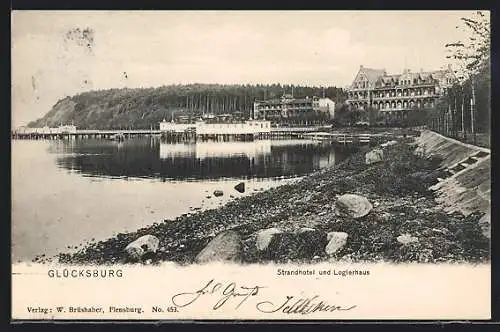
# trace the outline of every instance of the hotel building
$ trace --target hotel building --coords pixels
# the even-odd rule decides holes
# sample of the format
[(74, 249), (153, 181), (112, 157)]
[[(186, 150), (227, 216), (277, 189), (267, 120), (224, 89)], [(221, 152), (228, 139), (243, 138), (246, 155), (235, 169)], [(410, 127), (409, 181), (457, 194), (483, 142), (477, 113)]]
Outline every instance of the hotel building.
[(450, 66), (444, 70), (439, 70), (428, 72), (421, 70), (418, 72), (412, 72), (407, 69), (400, 74), (388, 75), (385, 69), (378, 69), (366, 68), (361, 66), (351, 85), (348, 89), (348, 98), (347, 103), (354, 109), (366, 109), (371, 107), (380, 111), (388, 119), (402, 119), (406, 118), (409, 112), (414, 110), (431, 109), (436, 105), (436, 100), (446, 94), (448, 89), (457, 81), (454, 73)]
[(274, 124), (289, 124), (296, 125), (319, 124), (326, 123), (329, 119), (333, 118), (335, 107), (335, 102), (328, 98), (315, 97), (295, 98), (291, 95), (285, 94), (280, 98), (254, 102), (253, 111), (253, 119), (269, 120)]

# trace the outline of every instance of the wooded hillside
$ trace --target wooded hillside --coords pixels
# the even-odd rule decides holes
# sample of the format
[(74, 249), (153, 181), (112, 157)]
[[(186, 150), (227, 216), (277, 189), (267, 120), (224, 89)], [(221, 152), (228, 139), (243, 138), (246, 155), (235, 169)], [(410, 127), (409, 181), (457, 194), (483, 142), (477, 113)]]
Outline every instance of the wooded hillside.
[[(45, 116), (29, 124), (30, 127), (56, 127), (62, 124), (73, 124), (80, 129), (110, 129), (131, 128), (144, 129), (152, 127), (156, 128), (161, 120), (184, 115), (198, 116), (204, 113), (222, 114), (238, 112), (242, 112), (243, 117), (249, 117), (254, 101), (282, 96), (285, 93), (291, 93), (292, 89), (291, 85), (274, 84), (270, 85), (231, 85), (209, 84), (193, 84), (189, 85), (172, 85), (155, 88), (119, 89), (102, 90), (86, 92), (59, 100)], [(293, 92), (295, 97), (314, 96), (327, 96), (339, 104), (346, 99), (345, 93), (342, 89), (334, 87), (321, 87), (293, 86)]]

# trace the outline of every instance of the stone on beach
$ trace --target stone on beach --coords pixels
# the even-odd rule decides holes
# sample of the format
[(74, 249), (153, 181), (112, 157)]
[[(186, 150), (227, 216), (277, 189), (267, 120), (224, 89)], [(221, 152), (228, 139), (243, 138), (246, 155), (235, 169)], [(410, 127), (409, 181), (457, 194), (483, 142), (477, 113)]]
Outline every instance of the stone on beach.
[(335, 213), (340, 216), (345, 216), (355, 218), (360, 218), (367, 215), (373, 208), (372, 204), (368, 200), (366, 197), (354, 194), (344, 194), (339, 197), (335, 203)]
[(366, 153), (365, 158), (365, 163), (367, 164), (371, 164), (376, 163), (382, 161), (384, 157), (383, 150), (381, 149), (375, 149), (371, 151)]
[(245, 183), (243, 182), (241, 182), (235, 186), (234, 189), (239, 192), (242, 193), (246, 192), (245, 191)]
[(438, 178), (445, 176), (442, 171), (427, 171), (429, 172), (423, 171), (418, 171), (412, 173), (408, 175), (409, 177), (419, 181), (423, 181), (427, 183), (431, 183), (433, 184), (437, 182), (438, 182)]
[(325, 251), (328, 255), (332, 255), (341, 249), (345, 246), (347, 242), (348, 234), (344, 232), (329, 232), (327, 235), (327, 240), (329, 241), (325, 249)]
[(265, 229), (261, 230), (257, 233), (256, 242), (256, 246), (259, 251), (263, 251), (267, 249), (273, 237), (277, 234), (283, 233), (280, 229), (276, 228), (268, 228), (270, 229)]
[(215, 197), (219, 197), (223, 195), (223, 191), (221, 190), (215, 190), (213, 194)]
[(324, 254), (324, 249), (327, 242), (326, 233), (313, 229), (309, 229), (291, 233), (282, 233), (274, 234), (270, 242), (266, 251), (266, 259), (278, 260), (311, 259), (316, 256)]
[(488, 212), (478, 221), (480, 227), (483, 235), (484, 236), (489, 239), (491, 238), (491, 214), (492, 213)]
[(391, 146), (397, 144), (397, 141), (393, 140), (389, 141), (385, 143), (381, 144), (381, 147), (386, 147)]
[(149, 253), (154, 253), (158, 250), (159, 244), (159, 240), (156, 236), (152, 235), (144, 235), (127, 245), (125, 251), (129, 257), (135, 260), (139, 260)]
[(404, 245), (412, 243), (418, 242), (418, 238), (416, 237), (414, 237), (408, 234), (404, 234), (399, 236), (398, 235), (397, 240), (398, 242)]
[(237, 261), (241, 260), (242, 252), (242, 243), (240, 235), (236, 231), (230, 230), (218, 234), (215, 238), (211, 240), (205, 248), (200, 252), (198, 254), (194, 260), (198, 263), (205, 263), (215, 261)]
[(304, 228), (300, 228), (298, 231), (299, 234), (303, 233), (312, 232), (316, 232), (316, 229), (307, 227), (302, 227)]

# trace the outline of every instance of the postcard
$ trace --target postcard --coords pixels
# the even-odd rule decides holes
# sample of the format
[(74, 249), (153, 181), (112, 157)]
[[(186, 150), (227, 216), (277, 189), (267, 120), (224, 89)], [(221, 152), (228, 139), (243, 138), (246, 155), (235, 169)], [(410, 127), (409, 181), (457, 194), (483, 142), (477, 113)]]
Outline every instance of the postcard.
[(11, 16), (12, 36), (12, 182), (12, 308), (12, 321), (123, 320), (361, 320), (482, 320), (491, 318), (491, 197), (490, 102), (491, 92), (489, 11), (14, 11)]

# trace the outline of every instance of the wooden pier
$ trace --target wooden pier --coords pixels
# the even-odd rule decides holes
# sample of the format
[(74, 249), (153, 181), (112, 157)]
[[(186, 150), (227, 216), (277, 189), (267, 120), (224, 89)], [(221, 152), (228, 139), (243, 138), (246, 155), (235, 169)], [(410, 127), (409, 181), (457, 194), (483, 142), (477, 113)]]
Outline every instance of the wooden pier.
[(341, 133), (319, 132), (310, 132), (302, 135), (302, 138), (306, 138), (316, 140), (323, 142), (331, 142), (345, 145), (346, 144), (365, 144), (369, 143), (374, 139), (379, 138), (385, 136), (380, 134), (362, 133)]
[(261, 139), (287, 139), (302, 138), (304, 134), (317, 131), (322, 127), (279, 127), (277, 128), (272, 128), (268, 131), (245, 132), (228, 132), (204, 131), (198, 132), (189, 128), (182, 131), (169, 131), (152, 129), (148, 130), (135, 129), (121, 130), (88, 130), (84, 129), (65, 132), (57, 131), (50, 129), (37, 128), (20, 131), (13, 131), (11, 135), (12, 139), (49, 140), (66, 140), (89, 139), (114, 139), (119, 136), (125, 139), (136, 137), (161, 137), (167, 141), (178, 142), (213, 141), (249, 141)]
[(12, 131), (12, 139), (28, 139), (37, 140), (41, 139), (48, 140), (55, 140), (60, 139), (64, 140), (87, 139), (112, 139), (118, 135), (122, 136), (126, 139), (134, 137), (149, 136), (160, 136), (160, 130), (78, 130), (71, 132), (56, 132), (49, 130), (27, 130), (25, 131)]

